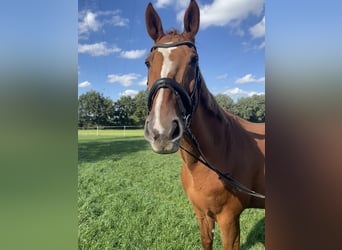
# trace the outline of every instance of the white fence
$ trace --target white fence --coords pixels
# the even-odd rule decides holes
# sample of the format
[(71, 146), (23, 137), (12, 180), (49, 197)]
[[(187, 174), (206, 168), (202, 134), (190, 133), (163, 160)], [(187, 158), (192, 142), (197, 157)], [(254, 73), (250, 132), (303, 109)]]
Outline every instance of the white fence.
[(78, 130), (96, 130), (96, 133), (97, 137), (99, 135), (99, 131), (110, 130), (115, 130), (122, 131), (124, 136), (126, 136), (126, 132), (127, 130), (138, 129), (143, 129), (144, 126), (140, 125), (141, 126), (101, 126), (83, 127), (79, 127)]

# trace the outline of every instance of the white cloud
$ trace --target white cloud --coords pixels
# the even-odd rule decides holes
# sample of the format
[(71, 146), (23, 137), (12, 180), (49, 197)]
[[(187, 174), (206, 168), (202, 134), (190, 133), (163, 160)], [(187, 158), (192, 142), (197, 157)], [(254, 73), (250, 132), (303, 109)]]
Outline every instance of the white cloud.
[(262, 20), (258, 23), (249, 29), (249, 31), (253, 38), (259, 38), (264, 36), (265, 34), (265, 15)]
[(164, 8), (170, 6), (174, 7), (176, 10), (183, 9), (183, 14), (188, 5), (189, 5), (189, 1), (179, 0), (157, 0), (155, 4), (153, 5), (157, 8)]
[(78, 53), (82, 53), (91, 55), (92, 56), (104, 56), (119, 52), (121, 51), (121, 49), (115, 46), (111, 47), (108, 47), (106, 43), (107, 42), (99, 42), (101, 43), (89, 44), (78, 44)]
[(229, 0), (231, 1), (223, 0), (214, 0), (213, 3), (204, 5), (200, 7), (201, 14), (200, 12), (201, 18), (201, 28), (205, 29), (210, 26), (223, 26), (234, 23), (238, 23), (249, 16), (250, 14), (259, 15), (262, 13), (264, 2), (264, 0)]
[(115, 26), (121, 26), (119, 27), (127, 26), (129, 23), (129, 19), (121, 17), (119, 14), (120, 14), (120, 10), (108, 11), (103, 11), (93, 12), (89, 10), (85, 10), (80, 12), (79, 11), (78, 24), (78, 30), (79, 38), (82, 39), (87, 38), (89, 33), (99, 31), (103, 26), (107, 24)]
[(135, 59), (143, 57), (146, 51), (146, 49), (142, 50), (138, 50), (122, 51), (121, 53), (121, 57), (128, 59)]
[[(121, 17), (120, 15), (121, 11), (119, 10), (112, 10), (114, 11), (108, 10), (110, 11), (100, 11), (96, 12), (97, 15), (103, 19), (103, 24), (108, 24), (121, 27), (126, 26), (129, 24), (129, 19)], [(109, 16), (109, 18), (106, 17)]]
[(244, 49), (245, 52), (252, 51), (256, 51), (261, 50), (265, 48), (265, 41), (263, 38), (262, 41), (255, 42), (251, 41), (247, 42), (245, 41), (240, 44), (244, 47)]
[(237, 80), (234, 82), (239, 84), (250, 83), (254, 82), (257, 83), (264, 83), (265, 81), (265, 77), (262, 77), (257, 79), (251, 74), (246, 74), (246, 75), (242, 77), (237, 79)]
[(97, 31), (102, 25), (97, 19), (96, 21), (97, 15), (97, 14), (90, 11), (84, 11), (86, 12), (81, 12), (79, 13), (78, 30), (79, 35), (86, 33), (87, 33), (90, 31)]
[(119, 14), (119, 11), (115, 11), (111, 12), (108, 12), (110, 16), (111, 15), (112, 15), (111, 18), (112, 19), (106, 20), (103, 22), (107, 24), (107, 23), (112, 25), (121, 27), (128, 26), (129, 22), (129, 19), (121, 17)]
[[(231, 25), (235, 26), (252, 14), (253, 15), (260, 16), (264, 8), (264, 0), (214, 0), (209, 4), (200, 5), (200, 28), (204, 29), (210, 26), (220, 26)], [(157, 0), (155, 4), (155, 8), (164, 8), (170, 6), (174, 7), (177, 11), (177, 20), (182, 23), (185, 11), (188, 6), (188, 1), (180, 0), (173, 1), (171, 0)], [(238, 29), (238, 35), (242, 36), (244, 33), (244, 31)]]
[(226, 72), (225, 74), (219, 75), (215, 78), (218, 80), (226, 80), (228, 78), (228, 74)]
[(225, 94), (232, 97), (234, 99), (241, 97), (249, 97), (255, 95), (262, 95), (266, 93), (262, 92), (248, 91), (243, 90), (239, 88), (232, 88), (234, 89), (229, 89), (224, 92), (224, 94)]
[(119, 75), (115, 74), (111, 74), (107, 76), (107, 82), (112, 83), (118, 83), (126, 87), (130, 86), (134, 83), (132, 82), (140, 78), (140, 75), (135, 73), (130, 73), (128, 74)]
[(147, 84), (147, 77), (145, 76), (142, 80), (137, 83), (137, 85), (142, 86), (146, 86)]
[(91, 86), (91, 83), (89, 81), (85, 81), (78, 84), (79, 89), (80, 88), (86, 88)]
[(260, 42), (262, 43), (258, 46), (257, 45), (257, 49), (261, 49), (265, 48), (265, 41), (262, 41), (264, 42)]
[(155, 7), (158, 8), (164, 8), (172, 4), (172, 2), (175, 2), (172, 0), (157, 0), (156, 4), (155, 2)]
[(91, 55), (92, 56), (106, 56), (112, 54), (121, 52), (120, 55), (122, 58), (131, 59), (135, 59), (143, 57), (146, 51), (146, 49), (141, 50), (137, 50), (121, 51), (123, 50), (114, 45), (112, 46), (108, 46), (106, 42), (98, 42), (100, 43), (88, 44), (78, 44), (78, 53), (82, 53)]
[(136, 90), (127, 89), (129, 90), (126, 90), (118, 95), (123, 96), (129, 96), (133, 97), (135, 96), (140, 92)]

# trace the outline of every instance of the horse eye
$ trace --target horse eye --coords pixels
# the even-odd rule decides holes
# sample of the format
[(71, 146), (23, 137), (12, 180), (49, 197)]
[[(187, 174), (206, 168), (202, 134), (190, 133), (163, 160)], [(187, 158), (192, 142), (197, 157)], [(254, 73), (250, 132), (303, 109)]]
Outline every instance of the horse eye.
[(145, 65), (148, 67), (146, 68), (150, 68), (150, 63), (147, 59), (145, 62)]
[(192, 65), (196, 65), (198, 62), (198, 56), (197, 55), (192, 57), (191, 56), (190, 64)]

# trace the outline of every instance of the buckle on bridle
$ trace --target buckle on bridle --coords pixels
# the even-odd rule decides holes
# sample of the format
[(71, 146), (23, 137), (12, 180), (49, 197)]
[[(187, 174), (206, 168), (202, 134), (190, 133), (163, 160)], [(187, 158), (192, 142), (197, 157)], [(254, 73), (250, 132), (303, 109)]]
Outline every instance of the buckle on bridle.
[(190, 122), (191, 114), (186, 114), (188, 115), (184, 115), (183, 118), (184, 123), (185, 127), (188, 127), (186, 128), (190, 127)]

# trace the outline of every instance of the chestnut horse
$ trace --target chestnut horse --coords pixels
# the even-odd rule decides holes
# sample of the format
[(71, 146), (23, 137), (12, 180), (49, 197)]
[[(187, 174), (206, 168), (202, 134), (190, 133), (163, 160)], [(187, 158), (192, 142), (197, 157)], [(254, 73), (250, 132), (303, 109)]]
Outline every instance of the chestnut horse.
[(145, 17), (148, 35), (154, 40), (154, 44), (145, 62), (148, 68), (148, 88), (149, 92), (148, 107), (149, 113), (145, 123), (144, 131), (146, 140), (150, 142), (153, 151), (160, 154), (173, 153), (179, 150), (182, 161), (181, 179), (184, 190), (194, 209), (200, 229), (202, 245), (204, 249), (212, 249), (213, 236), (215, 221), (219, 226), (224, 249), (239, 249), (240, 237), (239, 217), (244, 208), (264, 208), (265, 178), (265, 124), (254, 124), (237, 117), (219, 107), (213, 96), (208, 90), (198, 67), (198, 56), (195, 44), (195, 36), (199, 28), (200, 19), (199, 8), (195, 1), (191, 0), (184, 17), (184, 31), (181, 33), (175, 30), (164, 33), (160, 18), (151, 3), (147, 6)]

